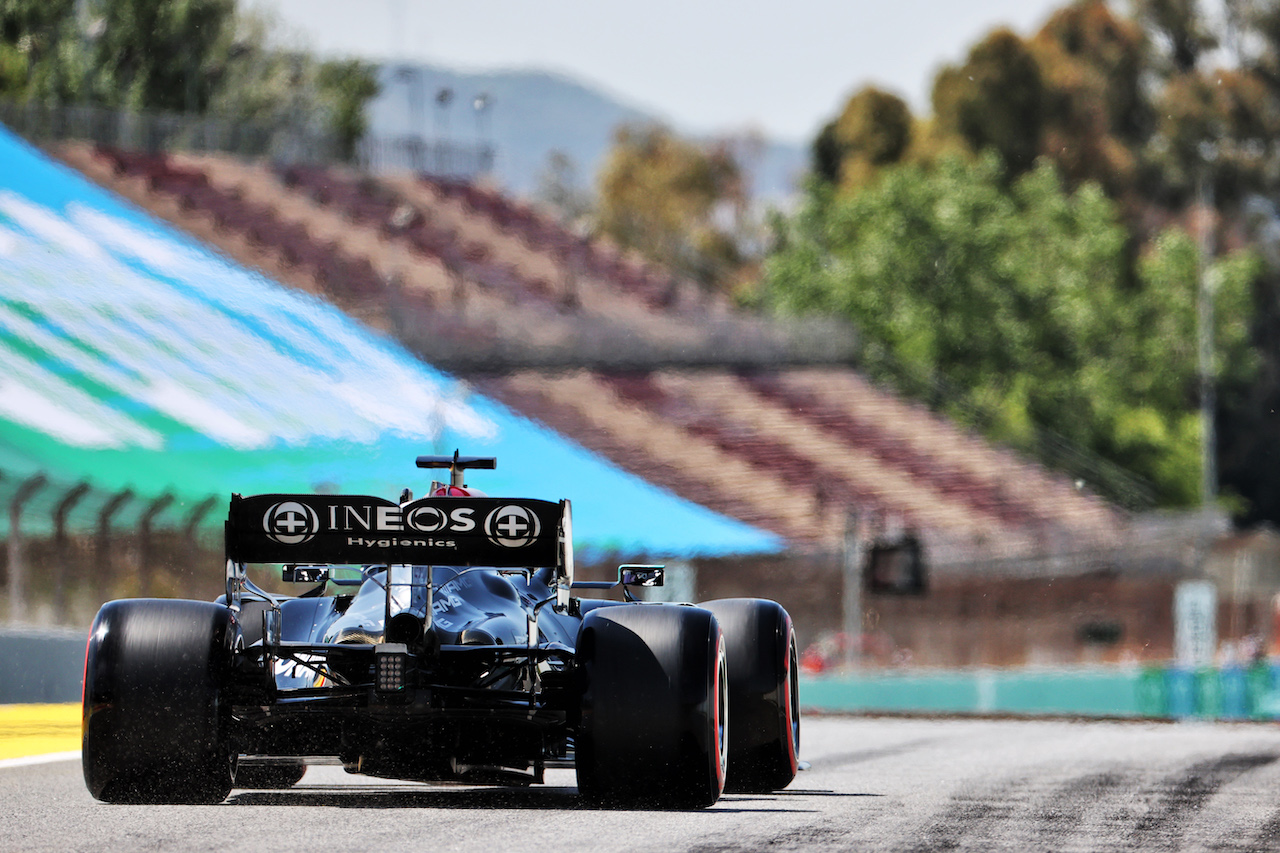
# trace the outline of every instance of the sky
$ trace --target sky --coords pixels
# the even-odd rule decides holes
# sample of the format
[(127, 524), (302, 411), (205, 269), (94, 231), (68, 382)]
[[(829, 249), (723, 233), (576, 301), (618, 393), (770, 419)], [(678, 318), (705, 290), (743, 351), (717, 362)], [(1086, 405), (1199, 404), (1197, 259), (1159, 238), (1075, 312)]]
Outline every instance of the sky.
[(777, 140), (805, 143), (838, 112), (847, 96), (869, 82), (898, 93), (918, 112), (927, 111), (932, 79), (941, 65), (962, 60), (970, 45), (1000, 24), (1029, 35), (1068, 0), (788, 0), (740, 0), (735, 4), (697, 0), (646, 0), (645, 4), (590, 0), (471, 0), (449, 3), (427, 0), (250, 0), (251, 5), (277, 15), (294, 41), (323, 54), (424, 62), (463, 70), (538, 69), (563, 73), (668, 121), (684, 132), (701, 134), (756, 129)]

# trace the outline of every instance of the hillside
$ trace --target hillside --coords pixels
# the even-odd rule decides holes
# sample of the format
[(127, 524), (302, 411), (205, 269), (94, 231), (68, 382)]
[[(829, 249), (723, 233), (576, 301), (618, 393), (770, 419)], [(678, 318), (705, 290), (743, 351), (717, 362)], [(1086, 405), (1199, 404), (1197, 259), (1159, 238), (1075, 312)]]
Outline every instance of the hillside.
[[(412, 132), (413, 98), (420, 97), (421, 134), (427, 138), (443, 137), (459, 143), (491, 142), (497, 150), (495, 177), (504, 188), (518, 196), (532, 193), (553, 149), (570, 155), (584, 186), (591, 182), (608, 147), (613, 129), (622, 122), (660, 120), (657, 116), (588, 85), (549, 72), (516, 70), (488, 73), (467, 73), (431, 66), (385, 66), (380, 70), (381, 94), (369, 105), (370, 134), (375, 137), (400, 137)], [(757, 162), (748, 164), (757, 198), (778, 202), (794, 193), (796, 179), (806, 166), (807, 155), (802, 146), (766, 141)], [(438, 92), (447, 87), (455, 95), (447, 111), (434, 102)], [(484, 116), (479, 118), (472, 104), (483, 92), (491, 100)]]

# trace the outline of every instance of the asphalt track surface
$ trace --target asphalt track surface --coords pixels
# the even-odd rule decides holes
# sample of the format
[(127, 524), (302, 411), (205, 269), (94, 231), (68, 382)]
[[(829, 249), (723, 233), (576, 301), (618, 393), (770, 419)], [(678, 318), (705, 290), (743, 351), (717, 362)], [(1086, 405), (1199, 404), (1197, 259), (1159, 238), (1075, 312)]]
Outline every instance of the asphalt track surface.
[(524, 789), (482, 789), (400, 783), (349, 776), (336, 767), (312, 767), (297, 788), (282, 792), (235, 790), (225, 804), (201, 807), (110, 806), (94, 802), (84, 788), (77, 760), (0, 768), (0, 850), (43, 851), (472, 851), (729, 851), (1164, 850), (1280, 851), (1280, 727), (1260, 724), (1147, 723), (811, 718), (805, 721), (802, 754), (812, 765), (784, 792), (768, 795), (729, 795), (706, 811), (654, 812), (587, 809), (577, 801), (572, 771), (549, 772), (548, 785)]

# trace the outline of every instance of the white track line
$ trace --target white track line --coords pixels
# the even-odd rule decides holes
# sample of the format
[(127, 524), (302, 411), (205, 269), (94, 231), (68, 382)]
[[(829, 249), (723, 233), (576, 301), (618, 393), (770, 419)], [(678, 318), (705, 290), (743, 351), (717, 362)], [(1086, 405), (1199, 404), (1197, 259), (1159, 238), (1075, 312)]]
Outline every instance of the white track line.
[(0, 760), (0, 769), (18, 767), (73, 760), (81, 760), (81, 750), (69, 751), (6, 759)]

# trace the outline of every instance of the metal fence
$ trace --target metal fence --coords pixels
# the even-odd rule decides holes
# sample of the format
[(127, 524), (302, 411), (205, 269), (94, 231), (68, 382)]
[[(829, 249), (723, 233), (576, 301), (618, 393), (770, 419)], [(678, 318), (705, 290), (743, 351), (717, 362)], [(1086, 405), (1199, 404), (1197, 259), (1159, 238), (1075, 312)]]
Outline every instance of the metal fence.
[(81, 610), (92, 609), (115, 593), (156, 594), (172, 590), (196, 564), (211, 567), (210, 577), (217, 573), (216, 515), (212, 511), (221, 499), (214, 495), (181, 498), (170, 493), (143, 496), (127, 489), (112, 492), (83, 481), (64, 481), (45, 473), (0, 471), (0, 507), (5, 512), (0, 534), (5, 546), (0, 556), (9, 621), (32, 621), (31, 602), (35, 597), (43, 601), (51, 621), (64, 624), (77, 608), (75, 589), (84, 590)]
[(490, 172), (494, 166), (495, 150), (489, 145), (474, 146), (462, 145), (446, 141), (429, 142), (419, 137), (365, 137), (356, 148), (357, 165), (369, 172), (378, 173), (409, 171), (447, 177), (469, 177)]
[[(278, 163), (330, 163), (340, 161), (340, 145), (334, 135), (295, 123), (266, 123), (192, 114), (160, 112), (130, 112), (90, 106), (56, 106), (32, 102), (20, 103), (0, 100), (0, 123), (33, 142), (83, 140), (117, 148), (154, 154), (179, 151), (224, 153), (246, 158), (266, 158)], [(446, 141), (427, 141), (417, 137), (383, 138), (366, 137), (356, 147), (354, 166), (372, 172), (411, 170), (453, 177), (472, 177), (491, 170), (495, 155), (492, 146), (469, 146)]]
[(19, 103), (0, 101), (0, 121), (20, 135), (35, 142), (75, 139), (123, 149), (157, 153), (172, 151), (221, 152), (249, 158), (265, 157), (286, 162), (328, 162), (336, 159), (337, 146), (333, 136), (297, 127), (272, 125), (189, 114), (153, 112), (129, 112), (89, 106), (53, 106), (31, 102)]

